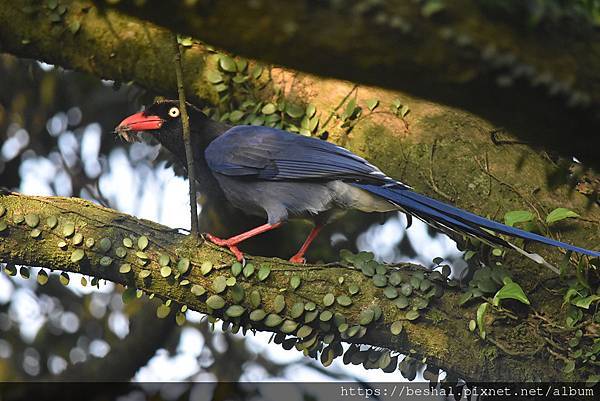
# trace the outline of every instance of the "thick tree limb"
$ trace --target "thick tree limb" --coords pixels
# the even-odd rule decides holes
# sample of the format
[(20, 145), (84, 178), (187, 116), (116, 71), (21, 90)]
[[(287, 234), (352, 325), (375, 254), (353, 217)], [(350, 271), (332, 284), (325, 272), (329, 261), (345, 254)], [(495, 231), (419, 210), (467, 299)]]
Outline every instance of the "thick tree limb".
[[(196, 247), (195, 240), (152, 222), (137, 219), (77, 198), (40, 197), (10, 194), (0, 195), (0, 208), (4, 208), (0, 222), (5, 228), (0, 234), (0, 262), (38, 266), (66, 272), (75, 272), (137, 288), (170, 302), (171, 315), (183, 305), (203, 313), (212, 312), (206, 302), (207, 295), (215, 295), (216, 277), (232, 277), (230, 266), (235, 260), (229, 253), (208, 243)], [(563, 379), (559, 370), (535, 355), (499, 353), (493, 358), (488, 358), (491, 347), (468, 331), (467, 322), (473, 312), (472, 308), (458, 308), (459, 293), (448, 288), (441, 282), (437, 284), (444, 288), (443, 295), (422, 311), (422, 317), (412, 323), (404, 319), (404, 330), (397, 336), (390, 334), (390, 324), (405, 315), (373, 283), (358, 270), (340, 266), (294, 265), (282, 260), (253, 258), (249, 261), (259, 267), (268, 266), (271, 272), (266, 278), (256, 273), (246, 278), (244, 274), (237, 275), (237, 285), (244, 289), (242, 300), (234, 302), (233, 288), (219, 293), (227, 303), (224, 307), (213, 306), (215, 316), (222, 316), (227, 307), (236, 303), (245, 308), (241, 321), (255, 329), (273, 331), (279, 326), (270, 329), (263, 324), (247, 320), (248, 313), (257, 307), (251, 307), (251, 291), (258, 291), (261, 296), (261, 307), (268, 313), (275, 313), (277, 295), (284, 295), (285, 307), (279, 314), (293, 322), (291, 309), (294, 304), (313, 302), (318, 310), (326, 310), (342, 314), (350, 327), (358, 324), (360, 312), (377, 304), (383, 311), (381, 320), (366, 325), (366, 336), (347, 341), (373, 345), (416, 356), (426, 356), (427, 361), (468, 379), (519, 381), (537, 379), (548, 381)], [(323, 297), (330, 292), (337, 296), (348, 293), (345, 289), (350, 284), (357, 284), (361, 291), (352, 297), (351, 306), (342, 306), (338, 303), (325, 307)], [(177, 262), (184, 258), (189, 258), (191, 269), (176, 280)], [(315, 333), (327, 334), (326, 326), (317, 319), (307, 324)], [(166, 275), (158, 259), (170, 256), (172, 273)], [(418, 266), (406, 264), (399, 266), (399, 272), (405, 274), (424, 269)], [(497, 330), (500, 337), (514, 330), (524, 331), (520, 325), (515, 327), (505, 326)], [(289, 286), (291, 276), (301, 277), (301, 285), (295, 291)], [(146, 236), (149, 245), (141, 251), (135, 246), (141, 236)], [(205, 295), (196, 296), (191, 289), (199, 285), (208, 291)], [(133, 249), (124, 248), (123, 238), (133, 239)], [(128, 264), (132, 271), (118, 272), (123, 264)], [(123, 259), (119, 255), (118, 247), (127, 252)], [(149, 277), (140, 278), (141, 271), (149, 271)], [(212, 263), (213, 269), (207, 273), (206, 263)], [(340, 285), (339, 277), (344, 277), (344, 285)], [(76, 240), (74, 235), (82, 235), (83, 239)], [(69, 226), (74, 224), (74, 233)]]
[[(583, 22), (563, 21), (526, 28), (525, 6), (520, 7), (516, 1), (493, 10), (490, 2), (473, 0), (443, 1), (444, 9), (433, 14), (427, 9), (429, 1), (384, 1), (380, 2), (352, 1), (265, 0), (256, 2), (220, 0), (189, 2), (172, 1), (152, 2), (120, 1), (117, 7), (131, 14), (245, 56), (261, 59), (299, 70), (403, 91), (474, 112), (513, 132), (525, 140), (554, 150), (566, 156), (574, 155), (589, 164), (599, 167), (596, 149), (600, 148), (600, 138), (597, 134), (600, 124), (600, 89), (598, 76), (600, 69), (600, 32)], [(505, 15), (506, 8), (513, 8), (513, 19)]]
[[(581, 35), (564, 26), (551, 32), (536, 30), (523, 31), (502, 20), (494, 20), (472, 0), (445, 2), (446, 10), (433, 18), (423, 17), (418, 2), (393, 1), (381, 3), (368, 13), (353, 11), (353, 3), (339, 10), (331, 2), (285, 1), (270, 0), (257, 2), (238, 1), (184, 2), (146, 2), (144, 7), (127, 6), (128, 2), (119, 2), (126, 11), (239, 53), (316, 73), (402, 90), (415, 95), (470, 110), (529, 142), (547, 147), (570, 158), (574, 155), (591, 166), (599, 167), (595, 152), (600, 146), (600, 139), (596, 133), (600, 125), (597, 77), (600, 66), (597, 33)], [(90, 1), (80, 0), (64, 1), (68, 11), (57, 21), (53, 11), (25, 0), (0, 4), (0, 50), (53, 63), (123, 82), (131, 80), (162, 93), (174, 95), (175, 80), (167, 67), (170, 63), (169, 46), (171, 33), (108, 8), (100, 11)], [(215, 99), (216, 93), (212, 87), (205, 85), (205, 55), (202, 46), (196, 45), (185, 54), (186, 85), (192, 102)], [(383, 25), (371, 16), (384, 15)], [(195, 4), (194, 9), (182, 8), (185, 4)], [(411, 29), (403, 34), (403, 24)]]

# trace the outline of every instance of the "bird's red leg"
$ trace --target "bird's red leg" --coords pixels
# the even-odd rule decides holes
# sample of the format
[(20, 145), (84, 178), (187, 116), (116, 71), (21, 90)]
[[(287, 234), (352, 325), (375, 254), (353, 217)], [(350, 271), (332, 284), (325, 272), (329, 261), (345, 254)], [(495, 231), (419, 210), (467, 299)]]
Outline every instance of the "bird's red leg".
[(227, 239), (222, 239), (212, 235), (213, 234), (206, 234), (206, 237), (213, 243), (220, 246), (227, 246), (231, 252), (235, 255), (238, 261), (243, 261), (243, 253), (238, 249), (237, 245), (242, 242), (252, 237), (273, 229), (277, 228), (283, 223), (279, 222), (274, 224), (265, 224), (235, 236), (231, 237)]
[(296, 254), (290, 258), (290, 261), (294, 263), (305, 263), (304, 255), (308, 249), (310, 245), (317, 236), (323, 227), (322, 225), (316, 225), (309, 234), (304, 243)]

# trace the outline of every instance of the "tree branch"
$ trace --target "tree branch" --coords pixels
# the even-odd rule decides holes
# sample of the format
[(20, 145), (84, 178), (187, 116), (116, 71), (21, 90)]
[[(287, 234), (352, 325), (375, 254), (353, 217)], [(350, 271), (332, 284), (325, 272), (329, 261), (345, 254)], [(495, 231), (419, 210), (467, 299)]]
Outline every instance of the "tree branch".
[[(428, 8), (430, 1), (406, 1), (400, 0), (379, 2), (347, 1), (343, 2), (294, 0), (283, 2), (276, 0), (256, 2), (218, 0), (209, 2), (163, 1), (159, 3), (130, 1), (119, 1), (117, 7), (135, 16), (245, 56), (257, 58), (307, 72), (394, 89), (474, 112), (511, 131), (526, 140), (551, 149), (568, 157), (575, 155), (590, 165), (600, 167), (594, 150), (599, 148), (600, 106), (600, 32), (581, 18), (574, 21), (568, 17), (554, 22), (545, 20), (536, 27), (528, 26), (527, 11), (515, 1), (493, 10), (493, 3), (473, 0), (446, 1), (436, 10)], [(566, 132), (572, 140), (566, 140)]]
[[(297, 342), (300, 349), (310, 354), (321, 348), (327, 335), (332, 335), (321, 355), (323, 362), (341, 354), (340, 341), (375, 346), (417, 357), (425, 357), (427, 362), (457, 374), (464, 379), (522, 381), (535, 377), (547, 381), (564, 379), (560, 370), (543, 359), (525, 355), (496, 354), (495, 358), (488, 358), (490, 346), (468, 331), (467, 322), (474, 312), (472, 308), (458, 308), (459, 292), (451, 289), (439, 273), (428, 273), (420, 266), (405, 264), (395, 267), (378, 267), (387, 278), (396, 272), (406, 284), (416, 277), (427, 281), (432, 287), (417, 286), (407, 298), (411, 302), (426, 302), (416, 321), (407, 315), (408, 308), (401, 308), (388, 298), (369, 276), (356, 267), (308, 265), (300, 267), (278, 259), (248, 258), (255, 271), (250, 273), (248, 264), (242, 273), (230, 267), (235, 260), (231, 254), (207, 242), (197, 246), (195, 240), (152, 222), (131, 217), (77, 198), (39, 197), (9, 193), (0, 195), (0, 262), (27, 265), (83, 274), (128, 286), (132, 296), (137, 288), (164, 301), (157, 311), (159, 315), (175, 314), (180, 320), (182, 307), (223, 318), (228, 324), (246, 329), (286, 332), (278, 341)], [(404, 323), (400, 335), (391, 334), (390, 325), (397, 321)], [(497, 330), (498, 337), (505, 335), (513, 329), (507, 325)], [(271, 317), (264, 318), (250, 312), (261, 309)], [(364, 362), (369, 352), (365, 351), (361, 353)], [(489, 327), (490, 336), (497, 334)]]

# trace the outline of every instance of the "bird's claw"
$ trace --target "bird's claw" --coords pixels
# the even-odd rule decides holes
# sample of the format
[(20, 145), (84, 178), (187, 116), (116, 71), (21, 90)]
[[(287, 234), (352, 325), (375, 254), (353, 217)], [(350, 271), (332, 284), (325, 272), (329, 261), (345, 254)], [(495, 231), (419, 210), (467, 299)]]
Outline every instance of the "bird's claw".
[(294, 255), (288, 260), (293, 263), (304, 264), (306, 263), (306, 259), (303, 256), (299, 255)]
[(237, 242), (235, 242), (228, 240), (219, 238), (207, 232), (206, 236), (209, 241), (219, 246), (226, 247), (233, 253), (237, 260), (243, 264), (245, 264), (244, 256), (237, 246)]

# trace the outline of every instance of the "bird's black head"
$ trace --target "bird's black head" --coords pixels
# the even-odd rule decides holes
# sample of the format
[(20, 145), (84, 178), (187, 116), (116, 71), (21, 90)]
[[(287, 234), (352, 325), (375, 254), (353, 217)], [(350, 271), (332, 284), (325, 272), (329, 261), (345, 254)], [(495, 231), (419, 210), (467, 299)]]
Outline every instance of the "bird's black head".
[[(141, 112), (132, 115), (123, 120), (116, 128), (115, 132), (130, 143), (140, 139), (139, 134), (144, 131), (156, 136), (158, 140), (162, 143), (166, 141), (182, 141), (182, 123), (179, 102), (175, 100), (162, 100), (156, 102)], [(191, 130), (201, 134), (209, 119), (203, 112), (194, 106), (188, 103), (186, 108), (188, 113)]]

